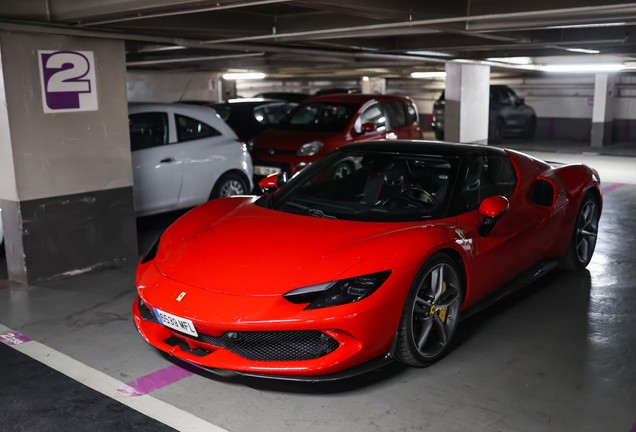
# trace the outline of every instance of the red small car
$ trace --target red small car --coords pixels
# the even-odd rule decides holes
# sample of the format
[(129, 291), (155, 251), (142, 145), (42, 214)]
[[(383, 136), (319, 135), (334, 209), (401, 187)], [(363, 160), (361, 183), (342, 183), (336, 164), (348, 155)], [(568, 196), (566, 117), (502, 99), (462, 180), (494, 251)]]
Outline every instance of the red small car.
[[(323, 156), (344, 145), (365, 141), (400, 139), (422, 139), (422, 135), (417, 108), (411, 99), (397, 96), (357, 94), (340, 94), (309, 98), (287, 114), (275, 127), (260, 134), (247, 143), (253, 160), (255, 181), (257, 181), (269, 175), (283, 172), (290, 176)], [(335, 176), (343, 177), (354, 171), (354, 166), (345, 162), (336, 168)]]

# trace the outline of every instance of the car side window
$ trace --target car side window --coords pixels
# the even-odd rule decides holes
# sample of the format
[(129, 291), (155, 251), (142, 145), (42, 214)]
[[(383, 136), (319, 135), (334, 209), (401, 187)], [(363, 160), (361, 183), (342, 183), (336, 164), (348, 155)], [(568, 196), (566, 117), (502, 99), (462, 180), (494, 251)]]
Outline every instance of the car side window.
[(212, 127), (198, 120), (178, 114), (175, 114), (177, 137), (179, 142), (217, 136), (221, 135), (221, 133)]
[(288, 107), (289, 104), (283, 104), (280, 103), (276, 104), (263, 105), (255, 108), (253, 111), (254, 116), (257, 121), (262, 124), (275, 124), (279, 122), (285, 115), (291, 107)]
[(148, 112), (129, 115), (129, 129), (130, 135), (131, 151), (136, 151), (159, 146), (167, 144), (169, 140), (168, 117), (167, 113), (163, 112)]
[(382, 105), (389, 121), (389, 125), (391, 129), (403, 127), (407, 126), (406, 114), (404, 104), (400, 101), (394, 100), (396, 101), (386, 101), (382, 102)]
[(356, 119), (354, 126), (355, 131), (359, 134), (362, 132), (361, 127), (363, 124), (370, 123), (374, 124), (376, 127), (376, 131), (385, 131), (387, 127), (386, 122), (386, 117), (380, 104), (381, 103), (376, 103), (366, 108), (364, 112)]
[(502, 88), (497, 87), (491, 91), (491, 100), (493, 100), (496, 102), (503, 104), (510, 105), (511, 101), (509, 96), (507, 92)]
[(519, 99), (517, 95), (512, 90), (508, 88), (506, 91), (510, 100), (513, 105), (518, 105)]
[(214, 107), (215, 110), (219, 116), (223, 121), (227, 122), (230, 117), (232, 111), (228, 108), (222, 107)]
[(408, 124), (411, 124), (415, 122), (418, 122), (418, 117), (417, 108), (412, 104), (407, 104), (407, 120)]
[(477, 210), (482, 201), (487, 198), (493, 196), (502, 196), (509, 198), (514, 192), (516, 186), (517, 178), (515, 170), (508, 157), (500, 156), (481, 156), (476, 158), (471, 162), (466, 179), (461, 191), (461, 196), (462, 200), (465, 205), (464, 210), (469, 212)]

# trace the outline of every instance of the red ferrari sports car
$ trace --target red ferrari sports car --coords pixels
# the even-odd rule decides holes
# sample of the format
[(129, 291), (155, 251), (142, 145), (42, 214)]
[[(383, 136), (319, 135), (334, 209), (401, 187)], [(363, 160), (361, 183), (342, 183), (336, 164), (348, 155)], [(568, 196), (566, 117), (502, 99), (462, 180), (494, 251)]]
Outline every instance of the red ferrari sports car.
[[(594, 251), (602, 203), (599, 174), (585, 165), (556, 166), (517, 152), (484, 146), (419, 141), (353, 144), (334, 151), (285, 182), (283, 174), (260, 181), (269, 194), (216, 199), (189, 212), (168, 228), (142, 258), (135, 276), (139, 295), (133, 306), (135, 324), (146, 341), (169, 354), (209, 369), (227, 369), (245, 375), (312, 381), (327, 381), (359, 374), (395, 360), (417, 367), (429, 365), (445, 355), (460, 319), (536, 279), (558, 265), (573, 270), (586, 268)], [(345, 161), (355, 167), (347, 176), (335, 175), (334, 168)]]

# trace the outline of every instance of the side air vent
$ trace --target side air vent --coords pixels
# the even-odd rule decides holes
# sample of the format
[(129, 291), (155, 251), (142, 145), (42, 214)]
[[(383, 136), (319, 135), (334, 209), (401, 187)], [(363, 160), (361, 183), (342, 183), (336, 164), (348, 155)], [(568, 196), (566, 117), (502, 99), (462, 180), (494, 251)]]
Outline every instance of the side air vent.
[(550, 207), (554, 204), (555, 192), (554, 187), (552, 183), (546, 180), (542, 179), (537, 179), (535, 183), (534, 194), (534, 201), (537, 205), (546, 207)]

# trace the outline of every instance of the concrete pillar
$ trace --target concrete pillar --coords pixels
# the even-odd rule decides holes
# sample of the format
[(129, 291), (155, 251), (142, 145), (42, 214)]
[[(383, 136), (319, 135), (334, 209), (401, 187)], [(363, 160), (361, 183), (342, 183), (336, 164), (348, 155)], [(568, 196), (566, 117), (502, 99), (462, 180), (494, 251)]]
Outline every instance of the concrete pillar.
[(615, 91), (613, 77), (606, 73), (600, 73), (595, 76), (594, 100), (592, 120), (591, 141), (591, 147), (602, 147), (611, 144), (612, 134), (613, 111)]
[(9, 275), (11, 279), (26, 283), (62, 275), (71, 275), (98, 267), (137, 261), (136, 229), (133, 198), (131, 159), (127, 115), (125, 53), (124, 42), (98, 39), (0, 32), (0, 202)]
[(446, 69), (444, 129), (444, 137), (445, 141), (465, 143), (487, 143), (488, 136), (490, 66), (453, 62), (447, 62)]
[(230, 80), (220, 79), (219, 82), (219, 93), (220, 103), (237, 97), (237, 80)]
[(381, 78), (373, 77), (366, 80), (361, 80), (361, 92), (364, 94), (386, 94), (386, 78)]

